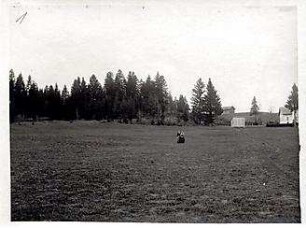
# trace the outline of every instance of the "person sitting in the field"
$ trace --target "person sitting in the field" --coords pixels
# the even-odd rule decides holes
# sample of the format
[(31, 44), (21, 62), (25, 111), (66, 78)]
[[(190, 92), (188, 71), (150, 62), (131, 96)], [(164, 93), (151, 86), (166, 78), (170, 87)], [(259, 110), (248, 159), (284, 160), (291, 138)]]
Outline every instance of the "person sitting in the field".
[(177, 143), (184, 143), (185, 141), (184, 132), (181, 130), (180, 129), (177, 133)]

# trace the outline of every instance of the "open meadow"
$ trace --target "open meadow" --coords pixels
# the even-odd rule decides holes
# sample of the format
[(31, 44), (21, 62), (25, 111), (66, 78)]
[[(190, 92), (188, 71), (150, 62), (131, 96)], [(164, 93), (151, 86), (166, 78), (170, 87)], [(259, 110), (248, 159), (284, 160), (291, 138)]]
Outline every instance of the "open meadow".
[(78, 121), (74, 123), (55, 121), (49, 122), (11, 124), (11, 217), (13, 221), (37, 220), (68, 221), (161, 222), (210, 222), (214, 223), (235, 222), (300, 222), (299, 191), (299, 146), (297, 129), (292, 127), (282, 128), (273, 128), (257, 127), (241, 129), (233, 129), (229, 127), (206, 127), (194, 126), (182, 127), (185, 133), (186, 140), (185, 144), (176, 144), (176, 136), (177, 126), (154, 126)]

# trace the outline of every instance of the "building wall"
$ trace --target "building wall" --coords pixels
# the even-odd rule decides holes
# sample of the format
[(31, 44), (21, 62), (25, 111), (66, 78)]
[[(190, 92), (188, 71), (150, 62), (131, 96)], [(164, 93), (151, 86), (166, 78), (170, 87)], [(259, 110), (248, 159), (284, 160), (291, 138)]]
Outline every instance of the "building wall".
[(233, 118), (231, 121), (231, 127), (245, 127), (245, 118)]
[(234, 108), (230, 108), (232, 109), (225, 109), (223, 112), (223, 114), (234, 114), (235, 112)]
[(294, 115), (284, 115), (280, 114), (280, 124), (288, 124), (286, 123), (292, 124), (293, 123)]

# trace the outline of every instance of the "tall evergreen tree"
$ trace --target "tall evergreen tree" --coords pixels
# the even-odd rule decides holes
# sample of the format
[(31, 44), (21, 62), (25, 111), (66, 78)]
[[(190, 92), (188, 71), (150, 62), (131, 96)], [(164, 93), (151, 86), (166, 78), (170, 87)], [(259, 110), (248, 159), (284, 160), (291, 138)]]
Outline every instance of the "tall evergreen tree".
[(89, 108), (90, 118), (97, 119), (102, 119), (103, 115), (104, 101), (104, 95), (102, 89), (102, 87), (100, 83), (94, 74), (90, 77), (88, 88), (89, 101), (88, 99), (89, 104)]
[(10, 108), (10, 121), (11, 123), (14, 122), (16, 114), (16, 110), (15, 97), (15, 78), (14, 71), (11, 69), (9, 72), (9, 92)]
[(32, 113), (31, 107), (32, 109), (32, 104), (30, 103), (29, 96), (29, 91), (31, 87), (32, 83), (32, 80), (30, 75), (29, 74), (25, 88), (26, 92), (25, 105), (24, 103), (25, 107), (25, 112), (26, 118), (27, 118), (32, 116), (31, 111)]
[(44, 93), (43, 89), (39, 89), (38, 92), (38, 100), (39, 104), (38, 109), (38, 117), (44, 117), (45, 115), (45, 100)]
[(138, 81), (137, 77), (134, 72), (129, 72), (126, 83), (125, 87), (126, 89), (126, 95), (124, 100), (124, 104), (127, 115), (127, 118), (131, 121), (132, 119), (137, 117), (139, 105), (138, 101), (139, 95), (138, 85)]
[(259, 123), (258, 122), (257, 117), (257, 115), (259, 111), (259, 107), (257, 103), (256, 97), (254, 96), (252, 101), (250, 113), (251, 117), (253, 114), (255, 118), (255, 124)]
[(177, 117), (177, 105), (178, 101), (176, 97), (175, 96), (174, 100), (171, 94), (172, 93), (169, 93), (168, 98), (168, 103), (169, 101), (167, 108), (167, 116), (171, 118), (176, 117)]
[(199, 78), (196, 83), (193, 90), (191, 91), (193, 92), (191, 100), (192, 108), (192, 115), (193, 119), (196, 124), (200, 124), (204, 119), (204, 114), (203, 116), (204, 108), (204, 100), (205, 86), (201, 78)]
[(61, 96), (62, 100), (62, 103), (65, 104), (68, 102), (69, 97), (69, 93), (66, 85), (64, 85)]
[(45, 103), (45, 108), (46, 116), (50, 118), (51, 120), (60, 119), (61, 107), (61, 103), (60, 92), (58, 89), (58, 87), (56, 83), (54, 87), (52, 85), (48, 86), (46, 86), (44, 91)]
[(41, 105), (41, 100), (39, 96), (39, 91), (38, 87), (36, 83), (31, 81), (28, 93), (28, 103), (27, 101), (28, 109), (28, 116), (34, 120), (36, 120), (39, 114), (39, 112), (41, 108), (42, 104)]
[(250, 115), (255, 115), (255, 116), (257, 115), (259, 111), (259, 107), (257, 103), (256, 97), (254, 96), (252, 100), (250, 112)]
[(89, 105), (88, 100), (89, 96), (88, 91), (88, 87), (86, 82), (83, 76), (81, 81), (80, 88), (80, 99), (78, 103), (79, 108), (80, 112), (80, 117), (83, 119), (87, 119), (91, 118), (89, 116), (88, 109), (89, 111)]
[(180, 94), (179, 99), (177, 102), (177, 117), (180, 123), (181, 119), (182, 120), (185, 122), (187, 122), (189, 118), (189, 107), (186, 97), (185, 98), (182, 94), (181, 96)]
[(61, 107), (62, 113), (61, 111), (61, 116), (64, 120), (68, 120), (73, 118), (74, 111), (72, 107), (71, 106), (71, 102), (69, 92), (66, 85), (64, 85), (61, 95), (61, 103), (62, 109)]
[(46, 109), (48, 117), (52, 120), (54, 120), (56, 115), (55, 112), (56, 114), (55, 107), (55, 91), (53, 86), (51, 84), (46, 91)]
[(116, 95), (116, 91), (114, 79), (114, 76), (112, 72), (108, 72), (105, 79), (104, 83), (105, 99), (105, 109), (106, 117), (109, 121), (110, 120), (114, 119), (114, 104)]
[(121, 120), (124, 118), (126, 118), (124, 111), (125, 113), (125, 111), (123, 107), (123, 101), (126, 94), (126, 89), (125, 87), (126, 83), (125, 78), (122, 71), (119, 69), (115, 77), (114, 85), (115, 87), (115, 92), (114, 109), (114, 113), (115, 117)]
[(30, 89), (32, 84), (32, 79), (30, 74), (28, 77), (26, 88), (27, 94), (28, 95)]
[(292, 86), (292, 90), (290, 95), (289, 96), (287, 101), (285, 107), (291, 110), (294, 114), (294, 125), (296, 125), (297, 121), (297, 111), (299, 107), (298, 106), (298, 88), (294, 82), (294, 85)]
[(137, 77), (134, 72), (129, 72), (126, 82), (126, 86), (125, 84), (126, 90), (126, 96), (129, 98), (136, 99), (138, 95), (138, 81)]
[(168, 93), (167, 84), (165, 79), (164, 76), (159, 74), (159, 72), (157, 72), (157, 74), (155, 78), (155, 83), (154, 81), (155, 88), (154, 92), (155, 98), (154, 100), (157, 107), (158, 118), (158, 122), (160, 122), (160, 124), (164, 124), (165, 114), (168, 103), (169, 103), (168, 98)]
[(53, 106), (54, 112), (53, 110), (54, 114), (54, 119), (58, 119), (57, 120), (61, 119), (61, 94), (59, 89), (57, 83), (55, 84), (54, 93), (54, 102)]
[(140, 109), (143, 114), (147, 116), (154, 117), (157, 113), (156, 102), (154, 90), (154, 82), (151, 78), (150, 75), (148, 75), (146, 81), (141, 83), (140, 88)]
[(15, 87), (15, 96), (16, 112), (17, 116), (18, 114), (24, 117), (25, 117), (26, 107), (26, 102), (27, 94), (24, 81), (21, 73), (20, 73), (16, 80)]
[(212, 124), (214, 121), (214, 117), (218, 115), (221, 115), (222, 111), (221, 101), (219, 96), (212, 83), (210, 77), (206, 88), (207, 93), (204, 97), (204, 110), (206, 113), (208, 118), (207, 120), (208, 124)]
[(79, 103), (81, 99), (81, 81), (79, 76), (77, 79), (75, 79), (71, 88), (71, 106), (74, 111), (74, 115), (73, 115), (75, 119), (79, 119), (80, 117)]
[(294, 82), (294, 85), (292, 86), (292, 90), (290, 95), (289, 96), (287, 101), (285, 107), (291, 110), (292, 111), (297, 111), (298, 109), (298, 88)]

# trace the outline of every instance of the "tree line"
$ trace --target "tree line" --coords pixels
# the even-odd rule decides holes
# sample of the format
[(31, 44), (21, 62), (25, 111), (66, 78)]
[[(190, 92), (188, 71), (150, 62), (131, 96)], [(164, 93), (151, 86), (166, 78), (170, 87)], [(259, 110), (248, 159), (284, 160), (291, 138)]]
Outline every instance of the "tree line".
[(57, 84), (53, 85), (48, 85), (40, 89), (30, 75), (25, 82), (21, 73), (16, 77), (14, 71), (10, 70), (9, 74), (10, 98), (10, 121), (29, 119), (36, 120), (42, 119), (59, 120), (75, 120), (79, 119), (92, 120), (106, 120), (111, 121), (115, 120), (126, 123), (131, 122), (134, 118), (137, 122), (141, 122), (143, 118), (150, 120), (151, 124), (183, 124), (190, 120), (197, 124), (208, 124), (213, 123), (215, 116), (220, 115), (222, 111), (220, 99), (210, 79), (209, 78), (206, 88), (201, 78), (197, 81), (193, 90), (192, 105), (191, 113), (186, 97), (182, 95), (177, 98), (173, 98), (169, 90), (164, 76), (157, 73), (155, 77), (148, 76), (145, 81), (138, 79), (134, 72), (129, 72), (126, 77), (120, 69), (116, 74), (108, 72), (102, 85), (94, 74), (89, 79), (87, 83), (84, 78), (77, 77), (73, 82), (69, 92), (65, 84), (61, 92)]

